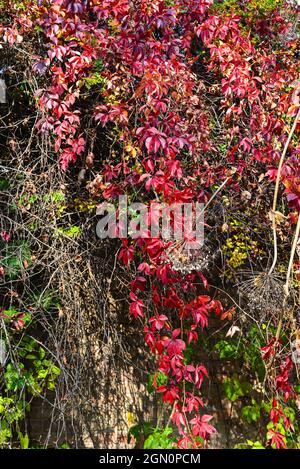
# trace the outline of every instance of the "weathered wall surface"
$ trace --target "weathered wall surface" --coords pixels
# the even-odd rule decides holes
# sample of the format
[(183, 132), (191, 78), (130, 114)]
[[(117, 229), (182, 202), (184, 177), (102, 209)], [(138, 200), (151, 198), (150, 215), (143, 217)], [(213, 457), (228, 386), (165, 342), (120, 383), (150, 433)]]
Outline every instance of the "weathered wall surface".
[[(97, 332), (90, 340), (95, 343), (89, 350), (93, 350), (94, 355), (95, 368), (90, 370), (90, 376), (84, 386), (84, 393), (69, 403), (65, 403), (65, 410), (72, 413), (58, 418), (60, 404), (56, 410), (47, 401), (37, 400), (33, 402), (29, 420), (29, 432), (32, 441), (57, 445), (67, 441), (76, 447), (97, 448), (129, 448), (135, 445), (142, 448), (143, 440), (127, 442), (128, 429), (134, 424), (149, 421), (156, 425), (158, 418), (162, 423), (167, 421), (168, 417), (167, 413), (163, 415), (157, 400), (148, 393), (145, 384), (147, 380), (147, 371), (137, 357), (133, 365), (118, 359), (112, 355), (113, 351), (108, 349), (103, 353), (96, 344), (99, 338)], [(238, 369), (238, 362), (235, 370), (232, 364), (221, 361), (214, 354), (202, 357), (209, 370), (210, 380), (203, 383), (202, 391), (209, 404), (208, 409), (215, 417), (214, 424), (218, 428), (218, 433), (211, 442), (211, 447), (220, 448), (231, 448), (245, 437), (245, 421), (243, 425), (243, 434), (241, 430), (240, 416), (234, 405), (222, 397), (222, 382), (224, 378)], [(247, 438), (253, 433), (253, 429), (249, 426)], [(53, 396), (49, 396), (49, 402), (54, 401)], [(143, 356), (140, 350), (140, 359)]]

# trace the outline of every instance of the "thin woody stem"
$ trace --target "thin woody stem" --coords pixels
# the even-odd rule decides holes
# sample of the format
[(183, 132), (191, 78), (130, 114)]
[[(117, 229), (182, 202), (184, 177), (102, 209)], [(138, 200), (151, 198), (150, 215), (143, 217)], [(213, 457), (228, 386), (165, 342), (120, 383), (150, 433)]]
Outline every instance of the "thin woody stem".
[(296, 128), (298, 121), (300, 117), (300, 107), (296, 116), (292, 127), (290, 131), (286, 142), (279, 162), (277, 175), (274, 194), (272, 212), (271, 211), (272, 223), (273, 237), (274, 249), (274, 253), (273, 262), (271, 267), (269, 271), (270, 276), (274, 270), (277, 263), (278, 255), (277, 235), (276, 226), (276, 211), (278, 196), (280, 181), (281, 177), (281, 173), (285, 158), (291, 139)]
[(215, 198), (217, 195), (223, 188), (227, 183), (230, 178), (228, 176), (223, 182), (213, 194), (204, 207), (201, 212), (202, 214), (205, 211), (210, 204)]
[[(294, 238), (291, 250), (288, 269), (286, 277), (286, 281), (284, 287), (283, 286), (284, 292), (284, 300), (283, 311), (284, 313), (285, 305), (289, 296), (290, 279), (291, 277), (293, 266), (294, 259), (299, 238), (300, 230), (300, 214), (299, 214)], [(276, 341), (280, 340), (279, 339), (282, 328), (283, 318), (283, 312), (282, 314), (279, 321), (276, 333)]]

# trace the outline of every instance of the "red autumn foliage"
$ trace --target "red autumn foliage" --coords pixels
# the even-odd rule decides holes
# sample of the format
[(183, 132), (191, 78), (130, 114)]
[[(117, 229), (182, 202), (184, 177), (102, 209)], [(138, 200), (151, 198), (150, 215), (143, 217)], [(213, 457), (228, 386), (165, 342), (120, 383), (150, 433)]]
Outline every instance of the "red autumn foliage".
[[(41, 28), (45, 39), (45, 49), (34, 65), (33, 72), (48, 77), (48, 84), (36, 97), (42, 116), (37, 125), (39, 132), (51, 134), (62, 170), (67, 171), (75, 163), (81, 160), (88, 150), (88, 139), (83, 130), (83, 112), (98, 126), (107, 129), (114, 127), (121, 148), (120, 157), (97, 169), (102, 176), (91, 183), (93, 195), (113, 201), (120, 193), (133, 197), (136, 193), (149, 205), (158, 199), (165, 203), (199, 201), (207, 202), (212, 195), (214, 186), (227, 180), (232, 191), (239, 191), (239, 180), (259, 171), (273, 184), (281, 148), (287, 140), (286, 116), (295, 117), (299, 108), (299, 86), (290, 94), (285, 88), (298, 79), (296, 61), (288, 55), (276, 53), (278, 38), (289, 31), (289, 23), (276, 9), (276, 28), (268, 21), (249, 24), (259, 39), (269, 33), (269, 40), (258, 43), (243, 31), (241, 18), (234, 14), (218, 15), (212, 8), (212, 0), (152, 0), (91, 0), (82, 2), (55, 0), (51, 2), (29, 2), (27, 11), (20, 16), (13, 15), (13, 24), (0, 26), (0, 33), (4, 41), (12, 46), (21, 42), (23, 37), (30, 32), (33, 22)], [(157, 237), (123, 242), (117, 258), (128, 268), (138, 259), (138, 274), (131, 283), (129, 311), (134, 317), (144, 322), (145, 340), (157, 361), (157, 368), (167, 377), (167, 383), (157, 388), (165, 404), (176, 405), (172, 418), (180, 431), (179, 448), (201, 446), (200, 437), (206, 441), (216, 430), (210, 423), (212, 416), (200, 413), (203, 404), (200, 389), (207, 370), (201, 363), (185, 363), (186, 345), (197, 344), (199, 336), (208, 325), (211, 314), (221, 315), (223, 310), (220, 301), (199, 293), (199, 279), (206, 290), (210, 286), (202, 271), (186, 274), (176, 271), (166, 262), (167, 242)], [(299, 146), (291, 144), (289, 154), (282, 171), (282, 180), (290, 209), (300, 210)], [(228, 145), (224, 161), (220, 163), (210, 124), (206, 96), (217, 88), (221, 98), (219, 104), (223, 114), (222, 126)], [(82, 104), (85, 83), (95, 71), (96, 62), (100, 71), (98, 99), (87, 111)], [(276, 379), (276, 388), (288, 399), (293, 392), (289, 382), (290, 361), (285, 360)], [(202, 65), (215, 77), (211, 86), (194, 71), (199, 56), (191, 51), (196, 43), (206, 50)], [(264, 361), (276, 355), (276, 342), (273, 338), (262, 350)], [(279, 448), (286, 447), (281, 434), (270, 430), (272, 444)], [(274, 409), (271, 419), (276, 423), (277, 415)], [(283, 48), (293, 47), (292, 38)], [(22, 327), (22, 319), (18, 319), (15, 326)], [(1, 233), (2, 238), (7, 241), (9, 234)]]

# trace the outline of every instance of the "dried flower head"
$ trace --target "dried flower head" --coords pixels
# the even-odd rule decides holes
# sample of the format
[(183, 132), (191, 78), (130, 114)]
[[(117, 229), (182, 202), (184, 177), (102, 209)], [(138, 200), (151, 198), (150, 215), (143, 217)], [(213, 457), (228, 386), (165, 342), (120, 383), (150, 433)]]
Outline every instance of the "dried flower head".
[(284, 306), (284, 277), (280, 274), (275, 272), (271, 274), (267, 271), (259, 272), (245, 271), (242, 276), (247, 278), (238, 285), (240, 294), (248, 299), (248, 308), (253, 312), (259, 313), (259, 317), (263, 322), (266, 317), (281, 312)]
[(173, 270), (178, 271), (184, 274), (187, 274), (193, 271), (202, 271), (206, 270), (212, 262), (214, 257), (210, 249), (206, 246), (199, 246), (191, 245), (189, 242), (182, 240), (174, 242), (170, 245), (166, 252), (168, 260), (172, 263)]

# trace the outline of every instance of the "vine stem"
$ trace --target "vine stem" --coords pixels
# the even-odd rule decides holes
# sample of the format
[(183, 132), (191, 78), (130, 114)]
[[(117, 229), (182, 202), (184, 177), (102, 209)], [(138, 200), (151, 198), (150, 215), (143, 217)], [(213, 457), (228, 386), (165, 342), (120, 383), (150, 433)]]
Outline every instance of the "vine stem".
[(175, 400), (172, 407), (172, 410), (169, 417), (167, 422), (166, 427), (169, 427), (170, 424), (175, 410), (177, 402), (177, 400)]
[[(280, 336), (282, 329), (283, 321), (283, 317), (287, 300), (289, 295), (290, 280), (292, 273), (293, 263), (299, 238), (300, 232), (300, 212), (299, 214), (294, 237), (291, 250), (288, 268), (285, 283), (283, 287), (284, 298), (283, 303), (282, 312), (280, 316), (279, 321), (276, 332), (275, 339), (275, 345), (278, 344)], [(274, 354), (270, 361), (266, 367), (267, 370), (271, 368), (273, 364), (275, 359), (275, 355)], [(267, 373), (265, 379), (265, 381), (267, 377)]]
[(227, 183), (230, 178), (228, 177), (227, 177), (214, 193), (208, 201), (200, 213), (202, 214), (207, 208), (210, 204), (215, 198), (217, 195), (223, 188)]
[(279, 162), (277, 175), (274, 194), (272, 212), (271, 210), (272, 224), (273, 237), (274, 249), (274, 253), (273, 262), (268, 274), (271, 275), (273, 272), (277, 263), (278, 255), (277, 235), (276, 228), (276, 211), (278, 196), (280, 181), (281, 177), (281, 173), (285, 158), (290, 142), (296, 128), (298, 121), (300, 117), (300, 107), (296, 116), (292, 127), (290, 131), (286, 142)]
[[(291, 250), (289, 262), (288, 269), (286, 277), (286, 281), (284, 287), (283, 286), (284, 292), (284, 300), (283, 311), (284, 313), (285, 305), (289, 295), (290, 279), (292, 274), (293, 264), (300, 233), (300, 214), (299, 212), (295, 233)], [(276, 342), (278, 342), (280, 335), (282, 327), (283, 317), (283, 313), (282, 313), (279, 321), (276, 333)]]

